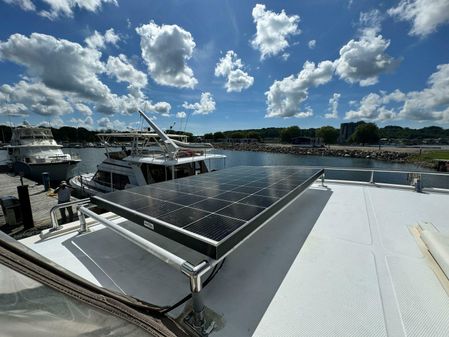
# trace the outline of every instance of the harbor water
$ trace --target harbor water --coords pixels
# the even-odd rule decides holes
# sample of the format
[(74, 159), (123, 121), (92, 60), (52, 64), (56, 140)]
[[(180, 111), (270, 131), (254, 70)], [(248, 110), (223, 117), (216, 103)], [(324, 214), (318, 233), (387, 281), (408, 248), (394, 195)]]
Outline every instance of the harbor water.
[[(261, 152), (236, 151), (216, 149), (214, 153), (227, 155), (227, 157), (224, 162), (220, 161), (210, 165), (210, 169), (220, 169), (224, 167), (230, 167), (242, 165), (264, 166), (289, 165), (311, 166), (324, 167), (337, 167), (341, 168), (386, 170), (419, 171), (434, 172), (432, 170), (408, 163), (399, 163), (369, 159), (364, 159), (356, 158), (301, 155)], [(82, 160), (80, 164), (74, 170), (74, 174), (94, 173), (97, 169), (97, 165), (101, 163), (105, 157), (105, 148), (80, 148), (78, 149), (64, 149), (64, 152), (72, 154), (79, 154)], [(327, 177), (331, 178), (352, 180), (369, 181), (370, 177), (370, 172), (330, 172)], [(407, 178), (407, 174), (385, 173), (377, 173), (376, 178), (382, 182), (404, 184)], [(426, 177), (427, 185), (439, 187), (449, 188), (449, 179), (437, 177)], [(0, 151), (0, 162), (4, 162), (7, 158), (7, 151)]]

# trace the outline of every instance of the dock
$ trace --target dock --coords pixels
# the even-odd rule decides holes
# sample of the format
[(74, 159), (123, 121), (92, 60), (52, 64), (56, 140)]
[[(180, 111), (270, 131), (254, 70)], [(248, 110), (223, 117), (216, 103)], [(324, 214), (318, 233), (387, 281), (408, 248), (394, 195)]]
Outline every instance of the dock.
[[(52, 190), (46, 191), (44, 190), (44, 186), (26, 178), (22, 178), (24, 185), (28, 185), (30, 200), (34, 223), (34, 227), (42, 229), (51, 226), (50, 209), (57, 204), (57, 196), (51, 193)], [(8, 173), (0, 173), (0, 196), (14, 196), (18, 198), (17, 186), (21, 185), (20, 178), (19, 176)], [(6, 222), (1, 206), (0, 209), (0, 230), (4, 229)]]

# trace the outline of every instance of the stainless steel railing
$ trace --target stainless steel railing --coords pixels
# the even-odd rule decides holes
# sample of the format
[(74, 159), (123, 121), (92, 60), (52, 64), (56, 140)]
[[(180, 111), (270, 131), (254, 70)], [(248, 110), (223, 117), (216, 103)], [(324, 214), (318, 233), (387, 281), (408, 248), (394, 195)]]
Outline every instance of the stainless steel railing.
[(84, 199), (79, 199), (71, 201), (64, 203), (58, 204), (52, 207), (50, 211), (50, 215), (52, 226), (51, 231), (59, 230), (60, 226), (56, 216), (56, 211), (60, 209), (70, 207), (75, 205), (76, 206), (80, 206), (88, 204), (90, 202), (90, 198), (86, 198)]

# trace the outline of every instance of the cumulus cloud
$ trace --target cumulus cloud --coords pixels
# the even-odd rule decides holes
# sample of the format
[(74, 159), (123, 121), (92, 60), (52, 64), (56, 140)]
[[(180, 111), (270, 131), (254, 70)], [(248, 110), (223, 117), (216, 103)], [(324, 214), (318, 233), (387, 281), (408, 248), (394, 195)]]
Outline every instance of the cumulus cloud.
[[(125, 114), (134, 113), (139, 109), (149, 108), (153, 105), (140, 90), (147, 83), (146, 76), (141, 72), (132, 67), (124, 56), (111, 57), (105, 65), (101, 60), (101, 53), (96, 49), (82, 46), (76, 43), (46, 35), (33, 33), (29, 38), (20, 34), (14, 34), (5, 42), (0, 42), (0, 60), (8, 60), (26, 67), (28, 75), (27, 80), (20, 83), (20, 87), (29, 86), (33, 97), (24, 102), (22, 98), (15, 97), (16, 101), (10, 99), (9, 103), (24, 103), (32, 111), (42, 114), (62, 114), (72, 112), (74, 103), (82, 103), (101, 113), (108, 114), (121, 113)], [(108, 73), (119, 81), (129, 82), (129, 94), (120, 96), (111, 92), (110, 88), (101, 81), (98, 76), (104, 73)], [(40, 94), (36, 88), (44, 92)], [(34, 101), (40, 101), (39, 105)], [(53, 104), (57, 100), (58, 104)]]
[(449, 121), (449, 64), (437, 65), (437, 71), (430, 75), (428, 82), (428, 87), (420, 91), (413, 91), (406, 93), (398, 90), (388, 93), (382, 91), (379, 93), (371, 93), (361, 99), (357, 109), (349, 111), (345, 114), (345, 119), (363, 118), (376, 120), (397, 119), (404, 119), (422, 121)]
[(125, 130), (127, 125), (126, 124), (125, 122), (120, 121), (116, 119), (111, 121), (111, 119), (107, 117), (102, 117), (97, 121), (97, 125), (101, 128), (106, 129), (121, 130)]
[(297, 28), (301, 17), (297, 15), (288, 16), (283, 9), (279, 14), (266, 9), (266, 6), (262, 4), (256, 4), (252, 11), (253, 20), (256, 25), (256, 33), (251, 43), (254, 48), (260, 51), (262, 60), (267, 57), (276, 55), (289, 46), (287, 38), (292, 35), (299, 34), (302, 32)]
[(226, 53), (225, 57), (221, 58), (216, 65), (215, 72), (215, 76), (219, 77), (220, 76), (227, 77), (227, 81), (225, 85), (227, 92), (240, 92), (244, 89), (250, 88), (254, 82), (254, 78), (247, 73), (242, 70), (243, 64), (241, 60), (234, 51), (231, 50)]
[(91, 116), (87, 116), (85, 119), (79, 118), (71, 118), (69, 122), (78, 127), (83, 127), (89, 129), (90, 129), (93, 127), (94, 123), (94, 121), (92, 117)]
[(330, 112), (325, 114), (325, 118), (338, 118), (338, 110), (339, 100), (341, 96), (342, 95), (338, 93), (334, 93), (332, 97), (329, 100), (329, 104), (328, 111)]
[(91, 116), (93, 113), (90, 107), (82, 103), (75, 103), (74, 106), (76, 110), (84, 115), (89, 116)]
[(314, 49), (316, 46), (316, 40), (310, 40), (308, 43), (309, 50), (310, 49)]
[(5, 105), (4, 103), (0, 105), (0, 116), (21, 117), (25, 117), (29, 116), (28, 110), (27, 108), (24, 104), (20, 103), (14, 103), (10, 104), (6, 103)]
[(434, 0), (430, 1), (426, 0), (401, 0), (397, 7), (389, 8), (388, 14), (397, 18), (402, 21), (411, 21), (412, 27), (409, 33), (411, 35), (424, 37), (437, 30), (438, 27), (449, 22), (449, 0)]
[(136, 32), (140, 35), (141, 39), (140, 45), (141, 47), (142, 57), (145, 62), (152, 77), (158, 84), (182, 88), (193, 88), (198, 82), (194, 76), (193, 71), (186, 63), (192, 56), (193, 51), (196, 45), (192, 36), (189, 32), (176, 25), (158, 25), (151, 21), (150, 23), (136, 28)]
[(200, 95), (202, 96), (201, 97), (200, 102), (198, 102), (191, 104), (184, 102), (183, 107), (184, 108), (188, 110), (193, 110), (193, 114), (199, 114), (206, 115), (213, 112), (216, 108), (216, 104), (214, 99), (210, 92), (205, 92)]
[(36, 9), (35, 5), (34, 4), (31, 0), (2, 0), (8, 4), (19, 6), (22, 10), (29, 11), (35, 11)]
[(181, 112), (177, 112), (176, 115), (177, 118), (182, 118), (180, 119), (185, 118), (186, 118), (187, 114), (183, 111), (179, 111)]
[(85, 39), (85, 43), (91, 48), (96, 49), (104, 49), (107, 43), (108, 44), (116, 45), (119, 40), (120, 42), (120, 37), (116, 34), (113, 28), (110, 29), (106, 30), (105, 34), (103, 35), (97, 31), (95, 30), (93, 34)]
[(12, 109), (19, 109), (20, 107), (20, 114), (25, 114), (34, 113), (45, 116), (52, 115), (59, 115), (73, 112), (73, 109), (71, 105), (66, 99), (63, 93), (47, 87), (42, 83), (30, 83), (26, 81), (21, 81), (12, 86), (5, 84), (0, 87), (0, 104), (6, 104), (9, 110), (9, 114), (14, 113)]
[(398, 65), (399, 61), (389, 56), (385, 51), (390, 44), (390, 40), (386, 40), (380, 35), (375, 35), (375, 31), (369, 30), (358, 40), (351, 39), (347, 44), (340, 49), (340, 57), (335, 61), (336, 71), (340, 78), (349, 83), (357, 83), (361, 86), (367, 86), (377, 84), (380, 73), (391, 71)]
[(267, 98), (267, 112), (266, 117), (306, 117), (311, 116), (311, 111), (302, 112), (299, 105), (308, 98), (308, 91), (309, 87), (316, 87), (329, 82), (332, 78), (334, 69), (334, 64), (330, 61), (324, 61), (316, 65), (312, 62), (307, 61), (298, 75), (291, 75), (279, 81), (274, 82), (265, 94)]
[(91, 12), (96, 12), (100, 10), (103, 4), (112, 4), (118, 6), (117, 0), (43, 0), (49, 7), (49, 9), (40, 11), (39, 15), (46, 17), (52, 20), (63, 16), (68, 17), (73, 17), (73, 10), (77, 7), (80, 9), (85, 10)]
[(29, 37), (19, 34), (11, 35), (7, 42), (0, 42), (0, 59), (11, 61), (26, 67), (30, 76), (40, 78), (44, 84), (50, 88), (75, 93), (83, 97), (95, 100), (100, 99), (105, 99), (110, 93), (109, 88), (99, 80), (96, 74), (105, 71), (104, 66), (100, 59), (101, 53), (93, 49), (83, 47), (79, 44), (62, 39), (58, 40), (52, 36), (34, 33)]
[(131, 64), (129, 62), (126, 56), (121, 53), (118, 57), (110, 56), (108, 59), (106, 66), (106, 71), (110, 76), (114, 76), (118, 82), (125, 82), (129, 83), (129, 88), (132, 93), (135, 89), (139, 90), (145, 87), (148, 82), (146, 74), (138, 70)]
[(150, 106), (148, 110), (159, 113), (160, 115), (165, 116), (170, 116), (171, 106), (169, 103), (165, 102), (158, 102), (155, 104)]

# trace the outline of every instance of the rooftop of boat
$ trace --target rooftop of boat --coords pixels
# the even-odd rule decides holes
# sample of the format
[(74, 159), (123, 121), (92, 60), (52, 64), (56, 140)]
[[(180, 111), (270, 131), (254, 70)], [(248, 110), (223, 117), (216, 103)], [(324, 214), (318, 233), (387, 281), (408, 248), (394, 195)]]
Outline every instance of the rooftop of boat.
[[(205, 304), (216, 316), (216, 325), (210, 336), (449, 336), (449, 311), (448, 280), (424, 248), (419, 235), (422, 230), (449, 235), (449, 194), (438, 191), (415, 192), (411, 189), (403, 186), (327, 181), (324, 186), (317, 182), (268, 220), (266, 224), (230, 254), (213, 280), (202, 291)], [(65, 230), (43, 239), (35, 236), (20, 241), (30, 248), (93, 283), (159, 305), (172, 305), (189, 293), (188, 279), (184, 275), (102, 225), (94, 222), (87, 233), (78, 234), (79, 224), (66, 225)], [(210, 258), (123, 218), (108, 212), (102, 216), (194, 264)], [(174, 317), (181, 315), (184, 309), (183, 305), (169, 313)]]

